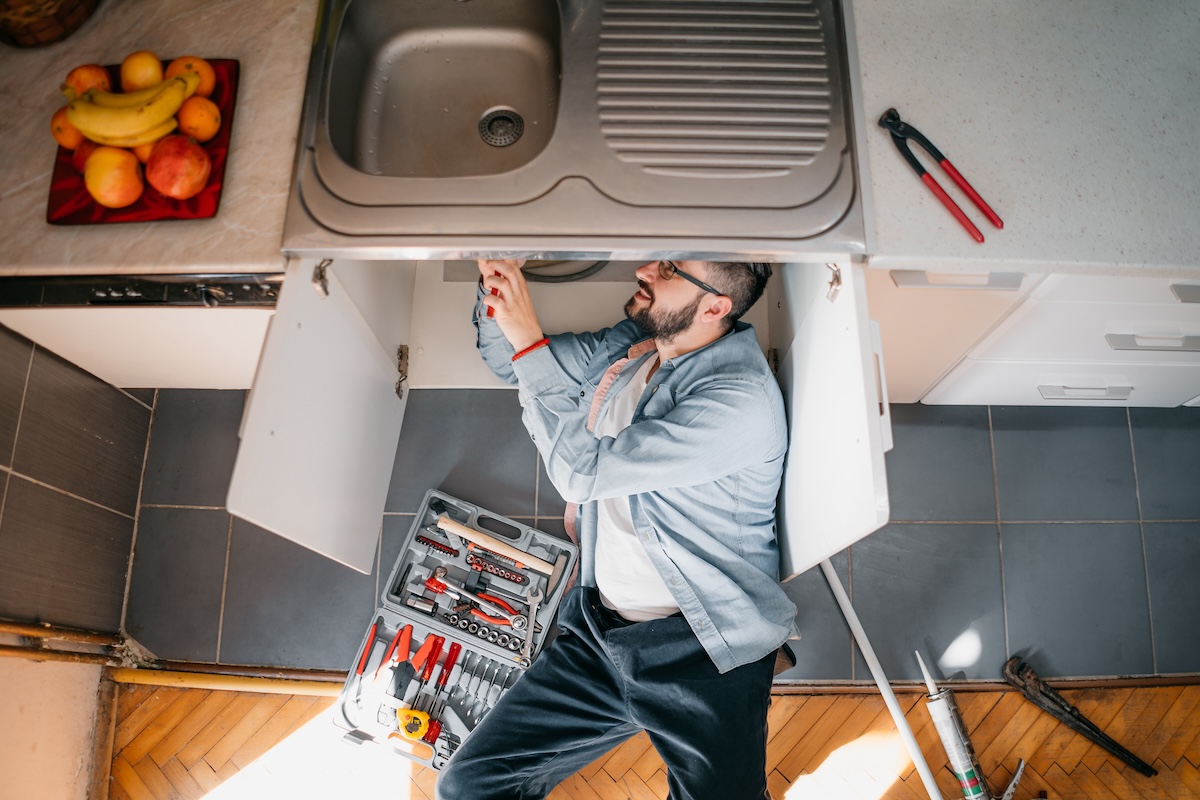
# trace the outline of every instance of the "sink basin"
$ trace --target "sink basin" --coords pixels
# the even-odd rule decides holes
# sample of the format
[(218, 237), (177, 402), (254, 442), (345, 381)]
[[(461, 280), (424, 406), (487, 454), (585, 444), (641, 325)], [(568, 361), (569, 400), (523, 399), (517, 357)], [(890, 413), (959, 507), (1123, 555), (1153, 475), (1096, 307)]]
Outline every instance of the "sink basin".
[(511, 171), (535, 158), (549, 142), (555, 129), (560, 85), (560, 21), (555, 0), (411, 0), (407, 3), (358, 1), (348, 4), (333, 50), (333, 65), (329, 75), (329, 138), (341, 160), (368, 175), (436, 178), (487, 175)]
[(831, 0), (324, 0), (310, 67), (283, 249), (291, 254), (330, 255), (352, 248), (361, 257), (448, 258), (517, 251), (546, 258), (620, 257), (622, 261), (667, 253), (777, 255), (866, 251), (854, 145), (855, 113), (849, 100), (841, 9)]

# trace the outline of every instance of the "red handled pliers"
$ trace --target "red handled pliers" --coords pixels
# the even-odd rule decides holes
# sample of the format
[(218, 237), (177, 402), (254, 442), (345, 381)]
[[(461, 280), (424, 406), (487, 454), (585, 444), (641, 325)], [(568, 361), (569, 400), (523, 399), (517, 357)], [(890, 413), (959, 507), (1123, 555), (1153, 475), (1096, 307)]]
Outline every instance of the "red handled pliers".
[(902, 121), (895, 108), (889, 108), (879, 120), (879, 124), (890, 132), (894, 143), (902, 155), (932, 192), (977, 242), (983, 243), (985, 237), (928, 172), (910, 150), (907, 140), (913, 139), (934, 158), (951, 178), (967, 195), (996, 228), (1003, 229), (1003, 222), (951, 163), (928, 139), (912, 126)]

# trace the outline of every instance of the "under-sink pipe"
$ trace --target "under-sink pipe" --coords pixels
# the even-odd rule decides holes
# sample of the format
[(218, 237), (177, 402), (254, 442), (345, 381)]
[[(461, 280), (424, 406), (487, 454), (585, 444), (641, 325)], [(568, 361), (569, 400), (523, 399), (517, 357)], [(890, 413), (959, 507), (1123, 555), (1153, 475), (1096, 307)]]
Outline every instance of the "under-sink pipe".
[(50, 639), (106, 646), (117, 646), (123, 643), (123, 639), (119, 635), (101, 633), (43, 625), (39, 625), (0, 621), (0, 634), (8, 634), (40, 639)]
[(84, 653), (27, 646), (0, 645), (0, 657), (15, 657), (38, 661), (50, 661), (89, 664), (94, 664), (102, 666), (115, 666), (118, 662), (113, 656), (97, 653)]
[(295, 694), (309, 696), (338, 697), (344, 684), (313, 680), (296, 680), (221, 674), (143, 669), (116, 668), (110, 671), (109, 676), (115, 683), (148, 685), (195, 689), (251, 692), (273, 694)]

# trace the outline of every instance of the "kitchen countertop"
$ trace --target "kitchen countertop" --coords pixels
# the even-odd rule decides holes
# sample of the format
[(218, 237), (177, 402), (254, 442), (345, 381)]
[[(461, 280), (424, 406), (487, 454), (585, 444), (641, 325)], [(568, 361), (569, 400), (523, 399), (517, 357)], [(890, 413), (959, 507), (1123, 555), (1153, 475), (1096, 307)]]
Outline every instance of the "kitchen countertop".
[[(1159, 275), (1200, 274), (1200, 67), (1194, 44), (1200, 37), (1200, 7), (1190, 0), (1132, 4), (1116, 0), (1066, 0), (1054, 3), (941, 0), (853, 0), (862, 96), (867, 121), (868, 223), (874, 230), (872, 267), (966, 272), (1001, 271)], [(0, 46), (0, 95), (10, 99), (0, 131), (8, 153), (0, 164), (0, 211), (7, 221), (0, 275), (216, 272), (276, 272), (284, 265), (279, 249), (317, 2), (217, 0), (199, 4), (185, 0), (104, 0), (94, 17), (66, 41), (34, 51)], [(146, 48), (170, 57), (190, 53), (242, 62), (237, 109), (220, 212), (212, 220), (69, 227), (47, 225), (44, 213), (56, 145), (48, 132), (49, 117), (62, 102), (56, 86), (71, 67), (87, 62), (114, 63), (130, 51)], [(997, 232), (965, 198), (959, 204), (979, 224), (987, 242), (976, 245), (921, 184), (875, 121), (890, 106), (932, 139), (1006, 222)], [(953, 184), (936, 166), (932, 174), (947, 188)]]
[[(318, 10), (317, 0), (154, 0), (103, 0), (92, 18), (65, 40), (43, 48), (25, 49), (0, 45), (0, 97), (5, 98), (0, 134), (6, 152), (0, 162), (0, 213), (6, 221), (0, 274), (113, 274), (201, 272), (280, 272), (284, 266), (280, 245), (311, 43)], [(219, 211), (213, 219), (77, 226), (50, 226), (45, 219), (50, 181), (57, 146), (49, 131), (50, 116), (66, 102), (57, 88), (71, 67), (86, 63), (117, 64), (127, 53), (146, 48), (167, 59), (189, 54), (240, 61), (239, 83), (228, 159)]]
[[(1142, 275), (1200, 275), (1200, 62), (1195, 49), (1200, 36), (1200, 5), (1191, 0), (1132, 3), (1121, 0), (1059, 0), (1052, 2), (997, 0), (853, 0), (865, 111), (875, 237), (871, 266), (953, 272), (1008, 271)], [(987, 241), (977, 245), (918, 179), (876, 121), (891, 106), (932, 141), (1005, 221), (1004, 230), (994, 229), (938, 166), (926, 159), (933, 175), (977, 225)]]

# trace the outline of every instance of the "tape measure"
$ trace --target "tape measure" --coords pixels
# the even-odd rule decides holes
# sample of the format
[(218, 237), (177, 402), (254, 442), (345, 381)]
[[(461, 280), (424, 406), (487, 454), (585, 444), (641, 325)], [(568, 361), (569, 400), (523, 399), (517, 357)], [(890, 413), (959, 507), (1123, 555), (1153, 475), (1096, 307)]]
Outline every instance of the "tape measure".
[(397, 715), (400, 731), (406, 738), (413, 740), (421, 740), (429, 728), (430, 716), (425, 712), (407, 708), (397, 709)]

